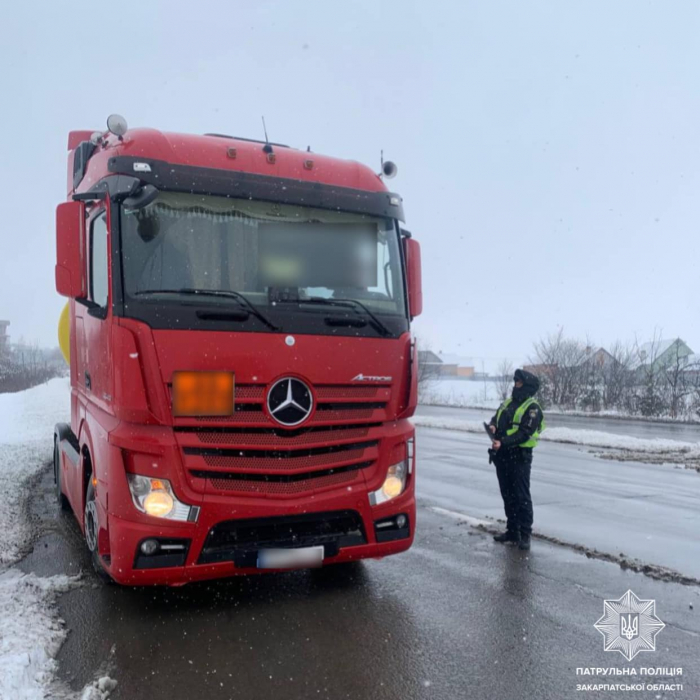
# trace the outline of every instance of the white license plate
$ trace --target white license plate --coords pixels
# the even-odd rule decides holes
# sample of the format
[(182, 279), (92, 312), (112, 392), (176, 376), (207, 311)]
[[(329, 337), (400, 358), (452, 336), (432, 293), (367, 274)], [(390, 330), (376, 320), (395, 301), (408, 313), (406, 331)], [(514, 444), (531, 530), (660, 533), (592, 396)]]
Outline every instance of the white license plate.
[(309, 547), (288, 549), (267, 549), (259, 550), (257, 564), (258, 568), (267, 569), (302, 568), (308, 568), (321, 566), (324, 558), (324, 548), (322, 545)]

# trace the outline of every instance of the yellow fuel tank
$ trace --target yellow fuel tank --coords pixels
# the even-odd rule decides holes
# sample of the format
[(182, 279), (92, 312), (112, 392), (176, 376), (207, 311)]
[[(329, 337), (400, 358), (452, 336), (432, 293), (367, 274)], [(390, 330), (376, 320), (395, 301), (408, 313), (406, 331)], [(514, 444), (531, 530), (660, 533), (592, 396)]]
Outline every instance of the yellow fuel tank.
[(58, 326), (58, 340), (60, 349), (65, 360), (68, 365), (70, 364), (70, 329), (69, 306), (69, 302), (67, 302), (60, 315)]

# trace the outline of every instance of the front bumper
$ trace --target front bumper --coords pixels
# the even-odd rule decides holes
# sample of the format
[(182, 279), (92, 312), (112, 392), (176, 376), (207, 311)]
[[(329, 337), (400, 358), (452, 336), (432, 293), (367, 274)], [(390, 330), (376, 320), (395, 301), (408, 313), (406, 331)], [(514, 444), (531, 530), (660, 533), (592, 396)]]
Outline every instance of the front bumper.
[[(205, 545), (210, 534), (219, 524), (233, 521), (231, 504), (225, 505), (204, 502), (198, 523), (184, 523), (162, 527), (132, 521), (109, 515), (110, 558), (103, 563), (115, 582), (126, 585), (179, 585), (196, 581), (269, 572), (254, 565), (256, 546), (249, 544), (241, 547), (219, 548), (217, 557), (207, 556)], [(369, 558), (380, 558), (409, 549), (414, 539), (416, 508), (412, 479), (409, 488), (400, 496), (379, 506), (370, 507), (366, 493), (340, 497), (330, 494), (325, 498), (314, 499), (314, 512), (305, 515), (313, 517), (314, 513), (356, 512), (361, 520), (365, 544), (353, 544), (350, 538), (335, 542), (332, 535), (325, 538), (326, 554), (323, 565)], [(149, 538), (163, 538), (188, 541), (187, 553), (184, 566), (171, 566), (155, 568), (136, 568), (139, 544)], [(407, 536), (402, 533), (399, 539), (379, 542), (374, 523), (399, 514), (405, 514), (408, 521)], [(264, 518), (257, 511), (256, 518), (266, 522), (275, 517), (284, 518), (290, 513), (287, 504), (274, 512), (268, 507)], [(273, 546), (275, 542), (268, 542), (263, 546)], [(312, 540), (297, 543), (304, 546)], [(379, 534), (379, 539), (386, 539), (386, 535)]]
[[(368, 435), (376, 441), (374, 466), (357, 472), (360, 476), (350, 484), (332, 485), (299, 495), (232, 494), (207, 488), (196, 491), (185, 476), (189, 465), (181, 459), (181, 447), (167, 429), (147, 429), (140, 426), (110, 436), (109, 470), (97, 487), (101, 523), (107, 524), (102, 533), (100, 550), (104, 567), (116, 582), (128, 585), (177, 585), (194, 581), (265, 572), (270, 570), (257, 568), (257, 549), (324, 545), (324, 565), (368, 558), (378, 558), (407, 550), (413, 542), (416, 516), (415, 491), (415, 454), (409, 449), (411, 467), (405, 490), (400, 496), (378, 505), (370, 505), (368, 494), (381, 486), (390, 464), (407, 453), (398, 446), (413, 445), (415, 432), (411, 423), (404, 420), (382, 425)], [(150, 518), (134, 509), (127, 483), (125, 468), (152, 476), (169, 479), (179, 499), (200, 509), (196, 523)], [(320, 538), (309, 537), (308, 529), (295, 530), (291, 539), (287, 528), (285, 537), (276, 538), (263, 528), (259, 537), (246, 534), (245, 546), (225, 547), (211, 535), (227, 527), (235, 530), (239, 523), (256, 526), (288, 519), (296, 520), (328, 514), (329, 518), (317, 517), (319, 521), (333, 521), (339, 513), (350, 513), (359, 521), (362, 538), (335, 537), (325, 525), (316, 533)], [(169, 566), (148, 564), (138, 555), (140, 544), (149, 537), (184, 546), (179, 549), (180, 556), (161, 560)], [(400, 514), (407, 516), (408, 527), (401, 533), (390, 527), (375, 529), (375, 523)], [(144, 450), (148, 444), (155, 455), (133, 458)], [(224, 545), (238, 537), (238, 533), (223, 541)]]

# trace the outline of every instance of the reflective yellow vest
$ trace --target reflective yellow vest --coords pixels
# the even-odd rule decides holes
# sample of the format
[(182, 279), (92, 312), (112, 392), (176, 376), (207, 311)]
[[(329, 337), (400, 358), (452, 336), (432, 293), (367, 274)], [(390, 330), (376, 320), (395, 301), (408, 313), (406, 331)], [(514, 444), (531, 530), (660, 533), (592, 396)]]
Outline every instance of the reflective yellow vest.
[[(522, 419), (527, 409), (534, 405), (541, 409), (535, 398), (527, 398), (516, 410), (513, 418), (512, 427), (507, 430), (507, 435), (515, 434), (518, 430)], [(534, 448), (538, 443), (540, 435), (545, 429), (546, 425), (544, 419), (544, 414), (542, 414), (542, 419), (539, 427), (527, 441), (519, 445), (519, 447), (530, 448)], [(497, 412), (496, 419), (496, 423), (498, 426), (502, 412), (512, 403), (512, 398), (508, 398), (502, 403)]]

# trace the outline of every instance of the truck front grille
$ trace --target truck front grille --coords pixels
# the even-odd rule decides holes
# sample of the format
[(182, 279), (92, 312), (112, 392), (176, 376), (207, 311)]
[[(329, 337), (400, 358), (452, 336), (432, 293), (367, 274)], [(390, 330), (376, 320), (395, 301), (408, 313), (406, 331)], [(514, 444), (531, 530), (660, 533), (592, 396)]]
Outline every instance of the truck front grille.
[(373, 429), (386, 421), (386, 406), (390, 399), (390, 387), (385, 385), (325, 385), (313, 387), (317, 408), (311, 419), (302, 428), (286, 429), (267, 416), (264, 406), (266, 385), (237, 385), (236, 390), (236, 403), (234, 416), (210, 418), (175, 418), (175, 429), (188, 473), (193, 480), (206, 479), (207, 489), (244, 496), (265, 495), (276, 497), (286, 497), (362, 482), (362, 470), (375, 464), (378, 457), (378, 440), (367, 439)]

